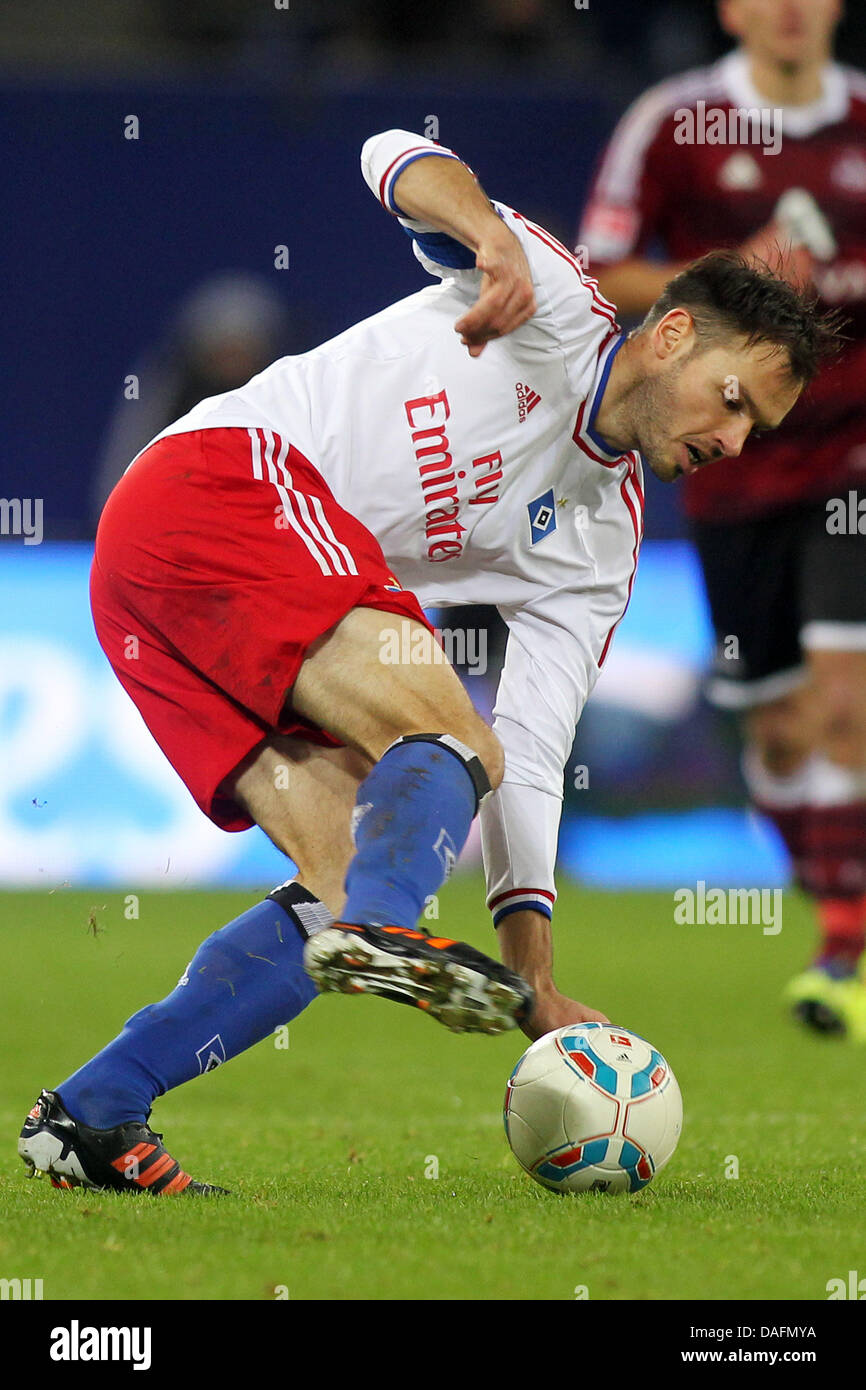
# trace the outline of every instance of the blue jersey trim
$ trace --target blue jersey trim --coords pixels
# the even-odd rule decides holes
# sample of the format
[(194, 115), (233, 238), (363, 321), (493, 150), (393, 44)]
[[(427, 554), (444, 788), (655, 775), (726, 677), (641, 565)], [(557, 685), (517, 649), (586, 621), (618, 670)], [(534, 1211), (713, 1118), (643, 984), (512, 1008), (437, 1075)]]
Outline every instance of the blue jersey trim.
[(388, 195), (388, 203), (390, 210), (400, 216), (408, 216), (394, 201), (393, 190), (396, 180), (402, 172), (417, 160), (433, 156), (454, 159), (458, 157), (451, 152), (435, 149), (426, 149), (416, 153), (402, 163), (396, 173), (391, 177)]
[(475, 253), (456, 239), (443, 232), (416, 232), (405, 226), (403, 229), (411, 239), (415, 241), (426, 256), (438, 264), (449, 268), (474, 269), (476, 262)]
[(515, 902), (498, 908), (493, 915), (493, 924), (495, 928), (506, 916), (518, 911), (531, 910), (537, 912), (552, 920), (552, 906), (547, 902), (538, 898), (538, 900)]
[(626, 340), (624, 333), (610, 352), (606, 362), (602, 376), (596, 391), (586, 430), (587, 434), (599, 448), (613, 457), (620, 457), (620, 452), (606, 441), (594, 428), (594, 422), (604, 394), (614, 359)]

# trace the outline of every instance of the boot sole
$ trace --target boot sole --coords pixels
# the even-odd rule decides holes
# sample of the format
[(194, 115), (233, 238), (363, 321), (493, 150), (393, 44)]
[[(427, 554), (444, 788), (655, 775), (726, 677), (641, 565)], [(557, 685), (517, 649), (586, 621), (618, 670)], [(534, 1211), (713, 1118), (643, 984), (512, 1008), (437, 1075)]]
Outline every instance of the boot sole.
[(395, 954), (358, 935), (331, 928), (317, 933), (306, 942), (304, 966), (321, 991), (351, 994), (371, 994), (414, 1005), (452, 1031), (496, 1034), (514, 1028), (527, 1002), (520, 992), (504, 982), (493, 980), (472, 967), (443, 957), (442, 961), (412, 954)]

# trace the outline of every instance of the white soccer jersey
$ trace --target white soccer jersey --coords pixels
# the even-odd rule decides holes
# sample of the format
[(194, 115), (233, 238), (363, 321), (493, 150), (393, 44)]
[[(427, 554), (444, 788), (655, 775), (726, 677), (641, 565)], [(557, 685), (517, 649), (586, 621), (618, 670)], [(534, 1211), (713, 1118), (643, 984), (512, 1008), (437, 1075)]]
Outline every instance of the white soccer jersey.
[(483, 603), (497, 605), (510, 630), (493, 725), (505, 749), (505, 782), (482, 808), (482, 834), (489, 902), (497, 922), (507, 911), (530, 906), (549, 914), (555, 897), (554, 869), (565, 765), (579, 717), (630, 596), (642, 531), (643, 491), (640, 457), (612, 450), (594, 429), (594, 419), (621, 336), (613, 309), (570, 253), (548, 233), (501, 203), (493, 205), (520, 241), (532, 270), (538, 308), (531, 320), (472, 359), (453, 326), (479, 294), (480, 277), (472, 252), (456, 240), (401, 215), (391, 192), (398, 175), (417, 157), (457, 157), (453, 152), (405, 131), (390, 131), (365, 142), (362, 170), (371, 189), (412, 235), (416, 258), (441, 282), (390, 306), (306, 354), (280, 359), (241, 388), (204, 401), (162, 434), (216, 427), (259, 427), (288, 439), (320, 470), (339, 503), (374, 532), (397, 578), (427, 607)]

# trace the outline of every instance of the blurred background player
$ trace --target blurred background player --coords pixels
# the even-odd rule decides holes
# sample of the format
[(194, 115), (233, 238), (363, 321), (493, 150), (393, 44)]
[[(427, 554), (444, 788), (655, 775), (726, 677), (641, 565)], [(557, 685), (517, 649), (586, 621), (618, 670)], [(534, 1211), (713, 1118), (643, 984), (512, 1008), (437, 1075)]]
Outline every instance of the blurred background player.
[(227, 271), (207, 278), (184, 298), (157, 346), (143, 353), (133, 372), (139, 390), (132, 399), (124, 388), (109, 423), (102, 454), (92, 485), (92, 512), (94, 529), (108, 496), (131, 461), (160, 430), (200, 400), (240, 385), (282, 354), (303, 351), (309, 344), (296, 317), (264, 278), (240, 271)]
[(622, 117), (600, 162), (577, 238), (603, 291), (623, 316), (643, 316), (681, 265), (717, 245), (730, 245), (769, 261), (794, 283), (811, 281), (827, 306), (840, 306), (849, 320), (847, 351), (813, 386), (769, 440), (755, 441), (723, 472), (710, 469), (685, 479), (684, 499), (702, 565), (718, 649), (708, 693), (715, 705), (740, 714), (744, 741), (743, 772), (753, 803), (776, 824), (790, 852), (797, 883), (815, 899), (821, 936), (815, 959), (787, 988), (787, 997), (802, 1021), (821, 1031), (843, 1031), (866, 1042), (866, 988), (857, 974), (866, 932), (866, 399), (866, 77), (832, 60), (833, 35), (842, 16), (841, 0), (719, 0), (717, 17), (739, 46), (715, 64), (670, 79), (646, 92)]

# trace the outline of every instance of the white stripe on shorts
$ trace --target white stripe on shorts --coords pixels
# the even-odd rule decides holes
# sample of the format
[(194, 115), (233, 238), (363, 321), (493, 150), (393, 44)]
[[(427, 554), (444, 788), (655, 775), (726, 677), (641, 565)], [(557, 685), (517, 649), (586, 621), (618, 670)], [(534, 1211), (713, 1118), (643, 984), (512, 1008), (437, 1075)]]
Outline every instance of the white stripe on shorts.
[[(320, 499), (305, 494), (294, 488), (292, 478), (286, 467), (289, 445), (287, 440), (280, 438), (280, 447), (276, 462), (284, 487), (294, 500), (302, 523), (310, 535), (330, 559), (336, 573), (342, 575), (349, 573), (357, 575), (358, 571), (350, 552), (336, 537), (325, 516)], [(316, 515), (311, 514), (311, 506)]]
[[(292, 496), (277, 479), (277, 473), (273, 461), (274, 436), (271, 431), (263, 430), (265, 442), (264, 464), (267, 469), (268, 480), (274, 485), (280, 498), (284, 515), (288, 523), (303, 542), (324, 575), (331, 575), (333, 572), (326, 557), (319, 548), (314, 540), (306, 531), (296, 513)], [(257, 432), (250, 430), (253, 465), (253, 476), (263, 481), (261, 448)]]

